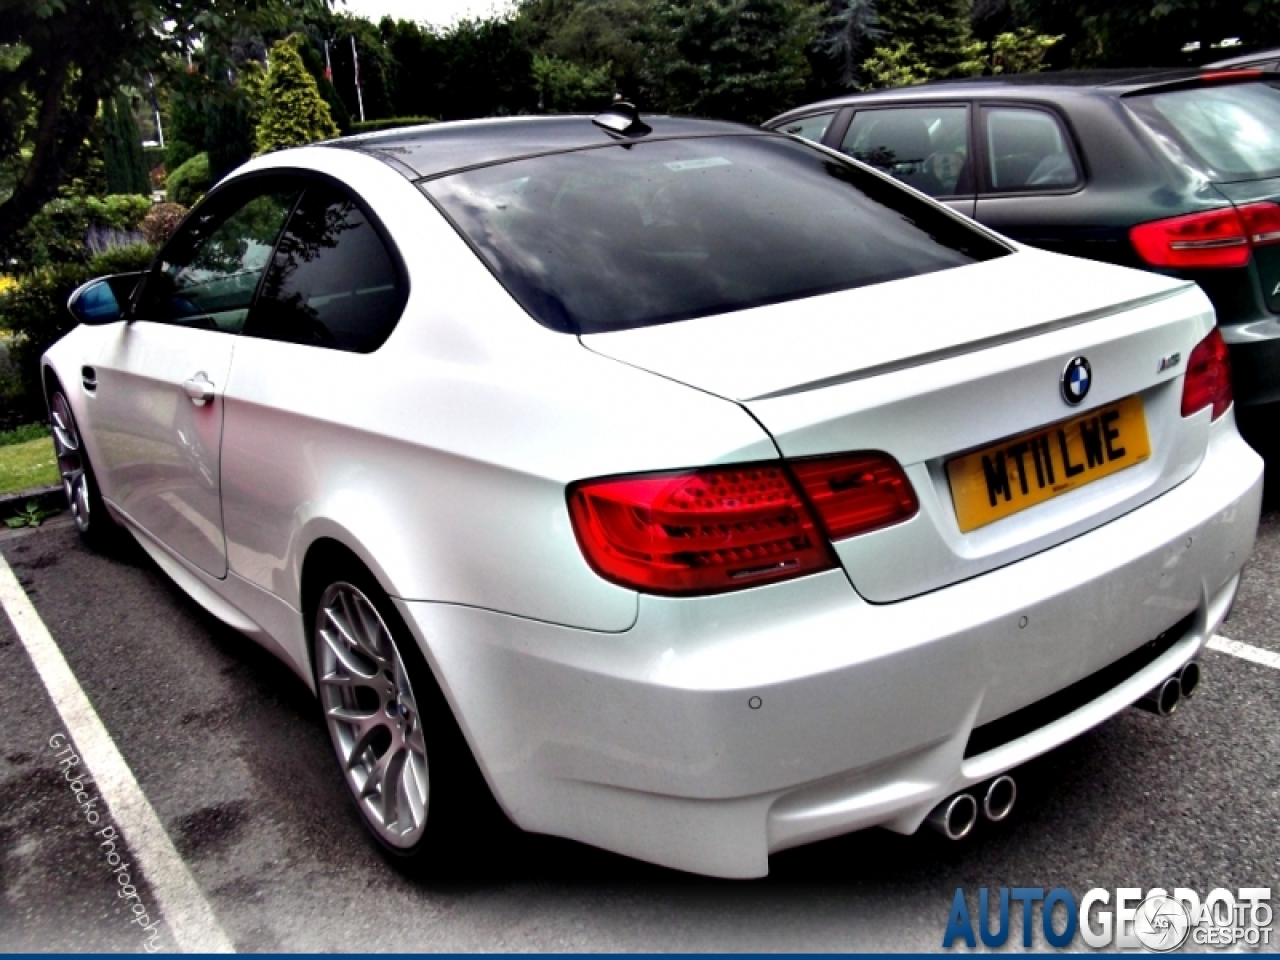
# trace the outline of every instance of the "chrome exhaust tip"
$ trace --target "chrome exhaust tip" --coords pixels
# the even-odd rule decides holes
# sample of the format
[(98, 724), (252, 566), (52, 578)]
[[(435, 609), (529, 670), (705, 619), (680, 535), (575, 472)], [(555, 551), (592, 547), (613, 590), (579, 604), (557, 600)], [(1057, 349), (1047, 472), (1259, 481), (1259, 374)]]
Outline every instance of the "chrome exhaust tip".
[(1178, 676), (1172, 676), (1163, 681), (1160, 685), (1138, 701), (1136, 705), (1142, 709), (1160, 716), (1169, 716), (1174, 713), (1183, 696), (1181, 683)]
[(1006, 819), (1011, 813), (1015, 803), (1017, 795), (1016, 783), (1010, 775), (1002, 775), (991, 782), (988, 786), (983, 800), (982, 809), (985, 816), (990, 822), (997, 823)]
[(1182, 699), (1188, 699), (1198, 690), (1202, 677), (1202, 671), (1198, 662), (1193, 660), (1187, 663), (1178, 674), (1178, 680)]
[(970, 834), (977, 821), (979, 812), (978, 801), (970, 793), (958, 793), (937, 805), (925, 820), (929, 825), (950, 840), (959, 840)]

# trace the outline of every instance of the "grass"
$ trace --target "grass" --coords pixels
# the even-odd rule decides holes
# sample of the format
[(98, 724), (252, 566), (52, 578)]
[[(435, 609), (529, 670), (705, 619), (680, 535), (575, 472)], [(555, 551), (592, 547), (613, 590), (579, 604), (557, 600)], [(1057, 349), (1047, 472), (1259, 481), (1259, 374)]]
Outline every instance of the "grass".
[(48, 424), (42, 423), (30, 423), (8, 430), (0, 431), (0, 446), (15, 445), (41, 438), (46, 438), (50, 436)]
[[(39, 425), (40, 433), (33, 439), (6, 440), (0, 433), (0, 494), (9, 493), (36, 487), (58, 484), (59, 477), (52, 439), (43, 425)], [(19, 432), (6, 430), (6, 434)], [(24, 427), (18, 431), (29, 429)]]

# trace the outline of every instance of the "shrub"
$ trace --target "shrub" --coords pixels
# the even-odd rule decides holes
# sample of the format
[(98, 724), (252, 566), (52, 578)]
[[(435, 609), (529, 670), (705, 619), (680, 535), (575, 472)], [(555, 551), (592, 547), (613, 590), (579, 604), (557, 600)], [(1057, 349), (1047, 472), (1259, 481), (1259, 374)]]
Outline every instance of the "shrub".
[(173, 172), (201, 151), (196, 146), (183, 140), (170, 139), (165, 149), (165, 166), (167, 171)]
[(80, 285), (93, 277), (145, 269), (155, 252), (149, 244), (136, 244), (111, 249), (90, 259), (88, 263), (59, 264), (40, 268), (20, 276), (16, 287), (0, 297), (0, 327), (11, 332), (10, 357), (16, 376), (16, 395), (9, 398), (10, 406), (19, 408), (5, 413), (16, 413), (32, 418), (42, 418), (44, 409), (39, 363), (42, 353), (76, 324), (65, 305), (69, 295)]
[(85, 263), (95, 254), (109, 247), (134, 242), (142, 238), (135, 232), (152, 204), (147, 197), (135, 195), (88, 196), (71, 192), (48, 203), (15, 238), (10, 249), (13, 260), (11, 267), (21, 271), (63, 263)]
[(147, 243), (159, 247), (169, 239), (187, 214), (187, 209), (178, 203), (162, 202), (154, 205), (141, 221), (139, 228)]
[(208, 154), (200, 153), (192, 157), (180, 166), (170, 172), (166, 182), (166, 196), (169, 202), (187, 207), (193, 206), (210, 187), (210, 171)]
[(433, 123), (437, 122), (436, 118), (423, 116), (419, 117), (398, 117), (351, 123), (350, 128), (353, 134), (374, 132), (378, 131)]
[(256, 128), (256, 141), (259, 154), (285, 148), (302, 145), (338, 136), (339, 131), (313, 77), (307, 70), (297, 49), (298, 38), (291, 37), (274, 44), (271, 49), (270, 64), (263, 90), (265, 99)]

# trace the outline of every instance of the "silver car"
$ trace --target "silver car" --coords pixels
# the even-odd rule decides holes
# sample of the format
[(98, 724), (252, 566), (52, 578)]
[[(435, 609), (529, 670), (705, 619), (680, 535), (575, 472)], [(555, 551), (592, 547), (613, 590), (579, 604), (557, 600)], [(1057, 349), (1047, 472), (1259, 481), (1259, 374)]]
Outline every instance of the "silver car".
[(1017, 792), (1011, 771), (1139, 701), (1166, 714), (1197, 684), (1196, 657), (1230, 608), (1257, 526), (1263, 465), (1235, 430), (1227, 362), (1210, 304), (1194, 284), (1029, 249), (994, 234), (870, 168), (787, 135), (710, 122), (638, 115), (623, 104), (600, 116), (468, 122), (391, 131), (260, 156), (222, 183), (189, 217), (146, 274), (86, 284), (70, 304), (83, 323), (46, 353), (44, 373), (62, 473), (82, 534), (101, 541), (119, 524), (201, 605), (279, 655), (317, 694), (345, 781), (373, 835), (388, 852), (442, 871), (487, 849), (487, 815), (679, 869), (728, 877), (765, 875), (771, 852), (874, 825), (909, 834), (928, 822), (953, 838), (1007, 815)]

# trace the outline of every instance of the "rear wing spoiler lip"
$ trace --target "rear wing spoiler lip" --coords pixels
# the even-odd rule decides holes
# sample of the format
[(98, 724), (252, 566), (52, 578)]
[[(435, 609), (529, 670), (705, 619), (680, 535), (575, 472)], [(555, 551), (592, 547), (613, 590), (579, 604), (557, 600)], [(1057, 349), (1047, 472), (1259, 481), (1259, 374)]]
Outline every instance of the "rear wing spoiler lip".
[(1210, 70), (1193, 76), (1153, 83), (1125, 91), (1118, 96), (1125, 98), (1215, 86), (1257, 82), (1265, 82), (1270, 79), (1280, 79), (1280, 75), (1255, 68), (1228, 68), (1219, 70)]
[(1053, 331), (1086, 323), (1123, 313), (1181, 295), (1197, 286), (1194, 282), (1186, 281), (1162, 290), (1093, 310), (1056, 319), (1042, 324), (963, 343), (873, 366), (787, 387), (761, 395), (743, 399), (741, 403), (751, 403), (795, 395), (924, 365), (1041, 335)]

